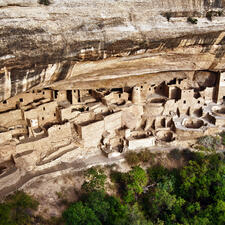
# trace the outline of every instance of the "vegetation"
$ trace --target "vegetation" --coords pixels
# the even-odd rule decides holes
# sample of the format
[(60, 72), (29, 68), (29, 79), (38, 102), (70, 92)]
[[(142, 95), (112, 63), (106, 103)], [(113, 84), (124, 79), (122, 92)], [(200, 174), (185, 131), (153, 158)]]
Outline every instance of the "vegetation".
[(152, 154), (149, 150), (145, 149), (146, 150), (143, 150), (139, 152), (129, 151), (131, 152), (126, 153), (125, 158), (127, 162), (130, 166), (135, 166), (141, 163), (141, 162), (145, 163), (149, 162), (153, 162), (154, 160), (154, 154)]
[(135, 202), (138, 196), (139, 195), (143, 193), (144, 189), (148, 182), (148, 177), (146, 171), (141, 168), (142, 167), (137, 166), (127, 173), (122, 173), (116, 172), (112, 173), (112, 180), (118, 184), (119, 184), (119, 188), (121, 191), (121, 195), (122, 195), (125, 202), (130, 203)]
[[(94, 191), (88, 192), (81, 197), (79, 201), (73, 204), (63, 213), (63, 217), (67, 225), (86, 224), (107, 224), (111, 225), (124, 224), (142, 225), (165, 224), (205, 224), (225, 224), (225, 166), (223, 156), (216, 154), (206, 155), (202, 153), (195, 153), (189, 154), (186, 150), (180, 153), (191, 155), (191, 159), (186, 166), (181, 169), (176, 169), (170, 170), (159, 165), (155, 165), (151, 167), (146, 171), (138, 166), (133, 167), (129, 172), (124, 173), (112, 171), (111, 176), (111, 180), (116, 183), (120, 194), (119, 198), (114, 196), (109, 196), (104, 189), (98, 190), (98, 185), (92, 187)], [(174, 154), (177, 156), (178, 152), (174, 150)]]
[(212, 11), (208, 11), (206, 14), (206, 18), (210, 21), (212, 21), (213, 12)]
[(182, 151), (181, 151), (178, 149), (174, 149), (172, 150), (167, 154), (168, 158), (176, 160), (180, 160), (182, 157)]
[(198, 138), (197, 143), (196, 149), (200, 150), (201, 151), (216, 151), (221, 144), (222, 142), (221, 143), (221, 138), (218, 134), (218, 136), (212, 136), (208, 135), (206, 136), (205, 136)]
[(39, 0), (39, 4), (42, 4), (48, 6), (50, 3), (50, 1), (48, 0)]
[(223, 144), (225, 147), (225, 132), (221, 132), (223, 133), (220, 133), (221, 139), (222, 146)]
[[(187, 149), (182, 151), (175, 149), (167, 154), (171, 159), (179, 160), (183, 157), (189, 160), (184, 167), (177, 169), (169, 169), (159, 164), (155, 164), (146, 169), (136, 166), (132, 167), (130, 171), (126, 172), (119, 172), (109, 168), (111, 173), (110, 178), (116, 188), (113, 195), (109, 195), (105, 189), (106, 177), (104, 170), (99, 167), (90, 168), (85, 173), (85, 179), (82, 189), (83, 191), (78, 201), (68, 205), (61, 218), (53, 218), (47, 221), (40, 217), (34, 216), (33, 211), (38, 207), (38, 202), (31, 197), (22, 192), (17, 192), (13, 195), (8, 197), (5, 202), (0, 204), (0, 225), (28, 225), (32, 224), (53, 225), (141, 225), (179, 225), (183, 224), (188, 225), (220, 225), (225, 224), (225, 165), (224, 154), (217, 154), (215, 153), (207, 154), (199, 152), (195, 153)], [(213, 139), (209, 136), (202, 137), (198, 140), (201, 145), (209, 149), (216, 148), (218, 143), (224, 143), (225, 134), (223, 133)], [(149, 163), (149, 157), (147, 151), (143, 151), (136, 154), (138, 160), (142, 160)], [(64, 197), (64, 193), (58, 192), (57, 194), (60, 199)]]
[(198, 20), (194, 18), (190, 17), (187, 18), (187, 22), (188, 22), (192, 24), (197, 24)]
[(171, 16), (172, 16), (170, 12), (167, 12), (166, 11), (165, 16), (168, 22), (170, 21)]
[(85, 181), (83, 185), (82, 184), (82, 189), (87, 192), (97, 191), (101, 191), (104, 190), (104, 185), (107, 177), (106, 176), (101, 168), (93, 168), (93, 167), (89, 169), (85, 172)]
[(32, 211), (36, 210), (38, 205), (38, 202), (30, 196), (26, 194), (23, 192), (16, 192), (15, 194), (8, 197), (4, 203), (0, 203), (0, 225), (25, 225), (30, 224), (32, 219), (31, 214), (32, 216)]
[(222, 11), (218, 11), (217, 14), (218, 16), (222, 16), (223, 15), (223, 11), (221, 10)]
[(207, 11), (206, 16), (206, 18), (210, 21), (212, 21), (212, 17), (215, 16), (215, 17), (219, 16), (219, 17), (223, 15), (223, 11)]

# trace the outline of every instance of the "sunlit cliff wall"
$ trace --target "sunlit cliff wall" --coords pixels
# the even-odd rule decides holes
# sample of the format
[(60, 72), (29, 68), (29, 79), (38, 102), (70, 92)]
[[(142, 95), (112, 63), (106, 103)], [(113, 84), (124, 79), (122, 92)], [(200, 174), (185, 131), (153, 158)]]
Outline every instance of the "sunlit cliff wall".
[[(225, 15), (213, 17), (211, 22), (206, 17), (206, 13), (211, 10), (219, 12), (223, 11), (225, 4), (225, 0), (116, 0), (50, 0), (51, 4), (48, 6), (40, 5), (37, 0), (0, 0), (0, 101), (21, 92), (34, 87), (70, 88), (76, 86), (100, 85), (106, 86), (118, 80), (118, 85), (128, 85), (126, 79), (156, 76), (163, 73), (179, 73), (183, 71), (196, 71), (200, 70), (221, 71), (225, 70)], [(187, 23), (187, 16), (198, 18), (198, 24)], [(169, 13), (171, 17), (169, 22), (164, 14)]]

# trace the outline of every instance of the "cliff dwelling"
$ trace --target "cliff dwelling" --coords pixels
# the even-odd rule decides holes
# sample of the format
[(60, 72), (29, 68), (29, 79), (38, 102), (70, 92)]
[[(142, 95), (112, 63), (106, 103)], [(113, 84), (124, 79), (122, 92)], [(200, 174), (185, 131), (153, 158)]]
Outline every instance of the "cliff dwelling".
[(89, 2), (73, 0), (28, 1), (18, 0), (0, 0), (1, 19), (0, 40), (0, 196), (12, 192), (13, 188), (18, 189), (31, 178), (45, 174), (62, 171), (74, 167), (88, 166), (84, 163), (90, 159), (101, 158), (103, 164), (118, 159), (124, 159), (125, 154), (146, 149), (151, 151), (176, 148), (189, 148), (199, 137), (225, 132), (225, 3), (221, 0), (202, 1), (204, 0), (177, 0), (175, 4), (168, 0), (131, 0), (127, 1), (95, 0)]
[[(115, 157), (126, 152), (146, 148), (153, 148), (159, 146), (176, 146), (181, 141), (192, 140), (204, 135), (219, 132), (225, 129), (224, 97), (225, 91), (224, 81), (225, 73), (220, 72), (216, 74), (202, 71), (195, 74), (188, 72), (186, 77), (180, 78), (166, 79), (161, 82), (149, 82), (139, 83), (134, 86), (113, 88), (56, 90), (51, 88), (35, 89), (19, 94), (0, 103), (0, 142), (3, 146), (7, 143), (14, 143), (14, 150), (1, 155), (1, 163), (12, 160), (16, 167), (27, 171), (44, 169), (55, 165), (65, 157), (73, 157), (77, 159), (94, 155), (102, 154), (106, 157)], [(213, 75), (214, 81), (207, 81)], [(0, 173), (7, 173), (7, 168)]]

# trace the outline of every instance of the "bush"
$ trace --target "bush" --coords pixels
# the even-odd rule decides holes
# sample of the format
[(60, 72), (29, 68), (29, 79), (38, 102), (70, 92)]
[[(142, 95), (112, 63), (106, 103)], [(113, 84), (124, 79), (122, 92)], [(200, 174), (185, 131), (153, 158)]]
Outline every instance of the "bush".
[[(198, 138), (197, 143), (199, 146), (198, 145), (199, 150), (208, 151), (216, 151), (219, 145), (221, 145), (221, 140), (219, 136), (214, 137), (209, 135), (208, 135), (206, 136), (205, 136)], [(204, 147), (201, 147), (202, 146)]]
[(223, 11), (218, 11), (218, 16), (222, 16), (223, 15)]
[(169, 174), (169, 170), (166, 168), (160, 165), (157, 165), (153, 166), (149, 168), (148, 168), (147, 172), (149, 176), (150, 180), (152, 183), (156, 183), (160, 182), (163, 177), (167, 177)]
[(212, 151), (210, 150), (212, 149), (209, 149), (202, 145), (198, 145), (194, 146), (195, 149), (199, 151), (208, 152)]
[(181, 151), (178, 149), (174, 149), (172, 150), (167, 154), (168, 158), (176, 160), (180, 160), (182, 156)]
[(50, 3), (50, 1), (48, 0), (39, 0), (39, 4), (42, 4), (48, 6)]
[(66, 222), (66, 225), (101, 225), (101, 223), (95, 214), (94, 211), (87, 206), (85, 206), (82, 202), (78, 202), (73, 204), (63, 213), (63, 217)]
[(130, 166), (135, 166), (139, 164), (140, 162), (144, 162), (145, 163), (151, 161), (155, 160), (154, 159), (154, 154), (149, 151), (149, 150), (146, 149), (139, 152), (140, 153), (134, 152), (129, 152), (125, 154), (125, 158), (127, 162)]
[(181, 154), (184, 159), (188, 161), (190, 160), (194, 160), (196, 157), (196, 153), (191, 151), (190, 149), (183, 149), (182, 151), (181, 149)]
[(208, 11), (206, 14), (206, 18), (210, 21), (212, 21), (213, 12), (212, 11)]
[(187, 18), (187, 22), (188, 22), (192, 24), (197, 24), (198, 20), (194, 18), (190, 17)]
[(219, 17), (223, 15), (223, 11), (208, 11), (206, 14), (206, 18), (211, 21), (212, 21), (212, 17), (215, 16), (215, 17), (219, 16)]
[(147, 150), (144, 150), (138, 153), (138, 155), (139, 161), (144, 162), (149, 162), (150, 160), (154, 160), (154, 154), (150, 152), (150, 151), (146, 149)]
[(129, 152), (125, 154), (125, 158), (127, 162), (130, 166), (134, 166), (139, 164), (137, 163), (140, 163), (140, 160), (137, 153), (135, 152)]
[(105, 172), (100, 168), (95, 168), (93, 167), (89, 169), (85, 172), (85, 181), (82, 186), (82, 189), (87, 192), (102, 190), (104, 190), (104, 187), (107, 176), (103, 173)]
[(1, 203), (0, 206), (0, 225), (25, 225), (30, 224), (31, 220), (32, 220), (32, 216), (31, 212), (37, 209), (38, 203), (37, 201), (30, 196), (25, 193), (21, 191), (19, 191), (14, 194), (9, 196), (6, 200), (5, 203)]
[(128, 207), (122, 204), (120, 200), (116, 197), (107, 195), (104, 191), (95, 191), (86, 194), (82, 196), (81, 201), (77, 202), (73, 204), (63, 213), (63, 217), (67, 225), (98, 225), (102, 224), (113, 225), (119, 225), (121, 224), (128, 225), (127, 221), (128, 219)]
[(169, 22), (172, 15), (170, 14), (172, 13), (167, 12), (167, 14), (166, 12), (164, 16), (166, 17), (166, 18), (168, 22)]
[(132, 168), (132, 170), (126, 173), (117, 172), (113, 172), (111, 175), (111, 180), (119, 185), (120, 192), (122, 196), (126, 203), (131, 203), (135, 201), (136, 196), (140, 195), (143, 191), (148, 182), (148, 176), (145, 170), (138, 166), (136, 166)]
[(225, 144), (225, 132), (221, 132), (223, 133), (220, 133), (221, 138), (221, 142), (224, 146)]

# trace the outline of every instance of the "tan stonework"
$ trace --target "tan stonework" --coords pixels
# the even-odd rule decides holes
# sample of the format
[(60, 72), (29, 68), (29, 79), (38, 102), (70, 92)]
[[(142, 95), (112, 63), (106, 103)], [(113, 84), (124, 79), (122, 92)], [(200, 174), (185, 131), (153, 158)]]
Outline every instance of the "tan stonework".
[(221, 131), (225, 129), (225, 107), (223, 103), (225, 94), (224, 83), (224, 73), (212, 74), (204, 72), (191, 73), (182, 79), (172, 78), (168, 81), (148, 82), (131, 87), (106, 89), (83, 89), (55, 90), (48, 89), (42, 90), (33, 90), (8, 99), (0, 104), (0, 143), (4, 145), (14, 143), (14, 148), (5, 154), (1, 154), (0, 163), (12, 159), (17, 168), (22, 168), (26, 170), (39, 170), (53, 166), (60, 162), (87, 156), (98, 154), (102, 152), (109, 157), (118, 156), (121, 152), (164, 145), (175, 145), (181, 141), (191, 140), (204, 135)]

